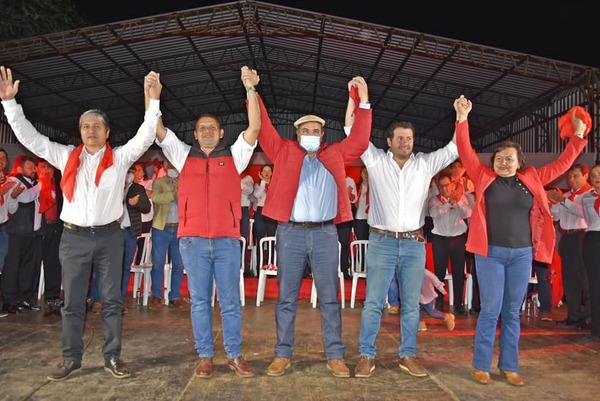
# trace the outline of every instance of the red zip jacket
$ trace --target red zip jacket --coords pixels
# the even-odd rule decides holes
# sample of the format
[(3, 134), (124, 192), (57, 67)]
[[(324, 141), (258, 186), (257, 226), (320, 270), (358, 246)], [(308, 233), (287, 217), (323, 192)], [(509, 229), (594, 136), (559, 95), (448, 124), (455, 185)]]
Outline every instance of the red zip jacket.
[[(552, 217), (548, 206), (548, 202), (544, 187), (565, 173), (574, 162), (587, 144), (587, 140), (573, 136), (560, 156), (554, 161), (540, 168), (527, 167), (517, 172), (517, 176), (534, 196), (530, 219), (534, 259), (546, 263), (551, 263), (555, 245), (555, 232)], [(477, 195), (474, 209), (472, 213), (466, 247), (468, 251), (485, 256), (488, 254), (488, 243), (485, 202), (484, 192), (497, 176), (493, 168), (486, 164), (482, 163), (470, 143), (470, 138), (468, 122), (455, 123), (457, 132), (456, 139), (459, 155), (468, 175), (473, 181)]]
[[(297, 142), (289, 139), (282, 139), (274, 127), (261, 100), (261, 128), (258, 139), (261, 147), (274, 165), (273, 175), (269, 185), (269, 195), (266, 199), (262, 214), (280, 222), (289, 222), (295, 197), (297, 193), (303, 160), (307, 153)], [(360, 157), (366, 150), (369, 144), (372, 119), (372, 110), (358, 107), (355, 112), (356, 116), (350, 135), (341, 141), (330, 145), (323, 143), (316, 156), (333, 176), (337, 186), (338, 212), (334, 220), (335, 224), (353, 220), (349, 197), (346, 185), (346, 174), (345, 167)]]

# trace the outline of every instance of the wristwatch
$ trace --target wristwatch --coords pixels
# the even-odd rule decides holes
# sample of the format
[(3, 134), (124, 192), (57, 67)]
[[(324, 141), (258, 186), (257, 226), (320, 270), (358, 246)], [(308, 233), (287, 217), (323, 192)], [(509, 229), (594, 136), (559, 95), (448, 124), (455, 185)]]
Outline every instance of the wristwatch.
[(566, 199), (567, 198), (564, 198), (560, 201), (559, 202), (561, 205), (565, 205)]

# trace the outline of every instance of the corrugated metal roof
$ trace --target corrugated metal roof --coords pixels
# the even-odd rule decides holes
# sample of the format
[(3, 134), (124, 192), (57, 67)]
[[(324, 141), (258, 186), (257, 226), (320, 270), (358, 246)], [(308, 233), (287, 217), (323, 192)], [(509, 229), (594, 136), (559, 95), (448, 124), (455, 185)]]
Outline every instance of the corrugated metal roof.
[(474, 102), (470, 123), (474, 144), (483, 150), (500, 140), (516, 136), (520, 138), (536, 137), (525, 145), (548, 151), (560, 151), (556, 119), (574, 104), (584, 105), (593, 115), (594, 126), (588, 151), (595, 151), (598, 137), (600, 70), (593, 68), (381, 25), (254, 1), (240, 1), (0, 43), (0, 64), (12, 68), (15, 79), (22, 80), (18, 99), (31, 121), (56, 129), (56, 140), (78, 144), (80, 140), (77, 125), (79, 114), (90, 108), (102, 108), (111, 118), (111, 141), (114, 147), (134, 135), (143, 117), (143, 78), (150, 69), (160, 72), (164, 87), (161, 103), (164, 121), (186, 140), (192, 140), (193, 122), (199, 114), (212, 113), (221, 119), (226, 131), (226, 141), (231, 142), (246, 125), (245, 94), (240, 79), (240, 67), (247, 64), (257, 69), (261, 77), (259, 91), (282, 135), (291, 137), (295, 134), (291, 123), (302, 114), (318, 114), (328, 121), (328, 141), (343, 139), (342, 125), (347, 101), (347, 82), (355, 75), (364, 75), (369, 85), (370, 99), (374, 112), (372, 140), (378, 146), (385, 147), (385, 131), (396, 120), (410, 120), (416, 127), (415, 151), (431, 151), (444, 145), (452, 136), (454, 119), (453, 100), (463, 93)]

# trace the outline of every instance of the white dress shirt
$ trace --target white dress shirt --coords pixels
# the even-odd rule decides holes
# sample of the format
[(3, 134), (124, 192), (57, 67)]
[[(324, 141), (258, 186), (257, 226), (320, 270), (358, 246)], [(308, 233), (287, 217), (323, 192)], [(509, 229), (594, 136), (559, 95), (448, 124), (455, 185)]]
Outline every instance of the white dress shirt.
[[(19, 203), (27, 203), (34, 202), (34, 224), (33, 231), (38, 231), (41, 227), (42, 216), (39, 212), (40, 203), (39, 199), (41, 187), (41, 183), (38, 183), (30, 188), (25, 188), (25, 190), (17, 197), (16, 201)], [(18, 186), (25, 186), (22, 181), (15, 177), (8, 177), (8, 180), (15, 182), (15, 187), (14, 185), (13, 190)], [(33, 180), (27, 177), (23, 176), (24, 179), (28, 181), (30, 185), (33, 184)]]
[(594, 204), (598, 198), (593, 194), (597, 194), (596, 190), (592, 188), (590, 191), (585, 193), (581, 195), (581, 203), (583, 211), (584, 218), (587, 224), (587, 231), (600, 231), (600, 216), (598, 212), (594, 209)]
[(405, 232), (420, 229), (424, 224), (426, 204), (429, 192), (430, 182), (434, 175), (448, 165), (458, 157), (457, 145), (451, 141), (444, 147), (433, 152), (412, 154), (402, 169), (394, 159), (391, 152), (379, 149), (371, 143), (361, 158), (369, 172), (370, 201), (368, 219), (369, 226), (396, 232)]
[[(85, 227), (106, 225), (119, 219), (123, 213), (124, 184), (126, 175), (130, 166), (143, 155), (155, 139), (157, 123), (160, 115), (159, 100), (150, 100), (149, 109), (145, 112), (144, 121), (133, 138), (124, 145), (113, 149), (114, 164), (103, 172), (98, 186), (94, 183), (97, 168), (105, 152), (106, 146), (92, 156), (84, 149), (80, 155), (81, 163), (76, 176), (76, 183), (72, 203), (64, 197), (63, 208), (60, 217), (62, 221)], [(34, 126), (25, 118), (22, 107), (13, 99), (6, 101), (2, 101), (7, 119), (19, 141), (28, 149), (39, 157), (43, 158), (60, 170), (63, 174), (69, 157), (76, 146), (56, 143), (38, 132)]]
[(573, 202), (567, 198), (572, 194), (571, 190), (564, 194), (565, 198), (564, 206), (559, 203), (551, 206), (550, 210), (554, 221), (559, 221), (560, 228), (564, 230), (585, 229), (587, 228), (587, 224), (583, 216), (581, 201), (581, 198), (583, 194), (575, 195)]
[(442, 197), (443, 201), (437, 196), (429, 197), (429, 214), (433, 220), (433, 226), (432, 233), (438, 235), (446, 237), (454, 237), (465, 233), (468, 227), (464, 219), (469, 218), (473, 212), (469, 201), (464, 194), (453, 206), (448, 199)]

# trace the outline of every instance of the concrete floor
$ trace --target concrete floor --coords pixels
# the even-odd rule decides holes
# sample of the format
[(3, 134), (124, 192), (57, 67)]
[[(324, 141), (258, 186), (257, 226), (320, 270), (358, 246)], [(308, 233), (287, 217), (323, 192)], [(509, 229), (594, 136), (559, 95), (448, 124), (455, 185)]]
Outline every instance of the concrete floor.
[[(117, 380), (104, 371), (101, 350), (103, 340), (99, 315), (88, 314), (85, 338), (86, 348), (81, 371), (64, 382), (49, 382), (45, 377), (61, 359), (61, 322), (58, 316), (44, 317), (42, 312), (27, 311), (0, 319), (0, 400), (132, 400), (280, 400), (309, 401), (412, 400), (422, 401), (449, 400), (597, 400), (600, 392), (600, 340), (583, 331), (558, 327), (551, 323), (538, 321), (537, 316), (523, 317), (520, 360), (525, 386), (513, 387), (501, 379), (496, 368), (492, 370), (492, 383), (484, 387), (472, 379), (471, 361), (476, 315), (458, 316), (455, 331), (449, 332), (441, 321), (426, 317), (428, 331), (419, 333), (419, 358), (430, 374), (428, 378), (414, 378), (401, 372), (398, 366), (399, 317), (384, 313), (378, 341), (377, 367), (371, 379), (335, 379), (326, 367), (321, 338), (319, 310), (311, 308), (308, 300), (300, 300), (296, 328), (296, 346), (291, 369), (282, 377), (268, 377), (265, 372), (272, 359), (275, 340), (274, 299), (268, 299), (258, 308), (253, 297), (248, 297), (243, 312), (244, 355), (256, 373), (254, 378), (240, 379), (228, 368), (223, 350), (218, 303), (215, 308), (214, 329), (216, 349), (214, 376), (209, 380), (193, 377), (197, 358), (194, 347), (188, 309), (164, 308), (155, 312), (135, 305), (132, 299), (125, 300), (131, 311), (124, 317), (122, 357), (134, 373), (131, 379)], [(347, 363), (352, 372), (358, 361), (358, 338), (362, 301), (356, 309), (343, 309), (343, 324)], [(554, 311), (555, 320), (564, 318), (564, 308)]]

